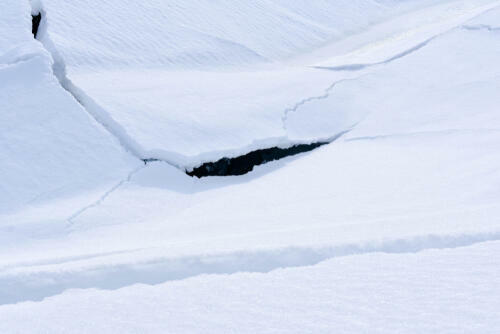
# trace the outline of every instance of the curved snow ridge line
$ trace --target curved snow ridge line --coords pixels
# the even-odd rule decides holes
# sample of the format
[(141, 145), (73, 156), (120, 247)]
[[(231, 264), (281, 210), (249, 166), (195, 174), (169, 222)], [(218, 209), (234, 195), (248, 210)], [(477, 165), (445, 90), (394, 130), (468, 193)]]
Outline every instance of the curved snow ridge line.
[(59, 54), (47, 31), (47, 15), (41, 6), (40, 12), (42, 16), (42, 22), (39, 29), (39, 38), (37, 39), (50, 54), (54, 62), (53, 67), (53, 71), (62, 88), (72, 95), (74, 99), (78, 102), (89, 115), (117, 140), (124, 149), (139, 158), (141, 158), (139, 145), (134, 142), (122, 127), (105, 112), (99, 108), (97, 104), (85, 94), (69, 80), (66, 74), (66, 65), (63, 59)]
[(40, 301), (48, 297), (57, 295), (69, 289), (80, 289), (93, 288), (113, 290), (137, 284), (155, 285), (177, 280), (181, 280), (200, 275), (213, 274), (227, 275), (242, 272), (253, 272), (266, 273), (279, 268), (310, 266), (332, 258), (375, 253), (399, 254), (420, 252), (431, 249), (444, 249), (464, 247), (479, 243), (500, 240), (500, 231), (495, 232), (475, 233), (456, 235), (428, 235), (361, 244), (350, 244), (328, 247), (289, 247), (278, 249), (247, 251), (239, 251), (227, 253), (159, 259), (142, 263), (106, 265), (68, 269), (55, 267), (50, 270), (43, 268), (24, 268), (21, 272), (14, 270), (0, 275), (0, 305), (29, 301)]
[(36, 58), (44, 58), (46, 50), (38, 46), (38, 47), (32, 44), (23, 43), (12, 48), (0, 55), (0, 66), (3, 68), (21, 63), (28, 62)]
[(485, 30), (491, 32), (496, 32), (500, 31), (500, 27), (495, 27), (490, 25), (484, 24), (480, 24), (476, 25), (462, 25), (462, 28), (466, 30), (476, 31), (479, 30)]
[(142, 160), (145, 159), (143, 152), (139, 144), (134, 141), (128, 134), (124, 128), (117, 122), (102, 108), (91, 98), (75, 85), (65, 75), (60, 80), (61, 86), (72, 95), (94, 120), (106, 129), (112, 136), (116, 138), (122, 147), (133, 155)]
[(146, 150), (129, 135), (123, 126), (113, 119), (111, 115), (80, 88), (73, 84), (71, 80), (64, 75), (60, 82), (63, 88), (70, 93), (95, 121), (105, 128), (114, 138), (116, 138), (122, 147), (136, 157), (144, 162), (146, 165), (151, 162), (158, 161), (164, 162), (182, 171), (186, 171), (186, 167), (174, 161), (172, 157), (181, 156), (173, 152), (163, 151), (149, 152)]
[(472, 128), (468, 129), (464, 128), (465, 129), (450, 129), (436, 130), (413, 132), (403, 133), (383, 134), (371, 136), (365, 136), (353, 137), (344, 139), (345, 142), (357, 141), (370, 140), (386, 139), (402, 137), (410, 137), (432, 135), (449, 135), (459, 133), (478, 133), (482, 134), (489, 133), (499, 133), (500, 129), (488, 128)]
[(74, 99), (78, 102), (89, 115), (119, 142), (122, 147), (128, 152), (140, 159), (143, 160), (143, 156), (142, 151), (139, 146), (114, 119), (80, 89), (73, 84), (66, 75), (66, 65), (62, 57), (57, 50), (47, 30), (47, 14), (43, 7), (42, 1), (37, 0), (32, 0), (32, 15), (41, 14), (41, 21), (39, 26), (37, 39), (48, 53), (52, 56), (53, 62), (53, 73), (58, 80), (62, 88), (72, 95)]
[(138, 251), (145, 250), (145, 248), (139, 248), (135, 249), (127, 250), (112, 251), (100, 253), (94, 253), (88, 254), (63, 257), (51, 259), (44, 259), (40, 260), (26, 261), (14, 263), (10, 263), (0, 266), (0, 273), (8, 270), (14, 268), (33, 267), (37, 266), (52, 265), (61, 265), (72, 262), (76, 261), (87, 260), (107, 256), (125, 254), (130, 254)]
[[(42, 17), (39, 30), (39, 41), (47, 52), (52, 56), (53, 62), (53, 73), (58, 80), (62, 88), (68, 92), (82, 107), (89, 115), (93, 119), (115, 138), (123, 149), (142, 161), (146, 164), (152, 161), (161, 161), (181, 170), (186, 169), (168, 159), (162, 158), (148, 157), (148, 155), (142, 148), (127, 132), (119, 123), (112, 118), (110, 114), (82, 90), (78, 87), (67, 77), (66, 70), (66, 66), (62, 57), (58, 52), (47, 31), (46, 25), (47, 15), (41, 2), (36, 0), (36, 6), (33, 5), (32, 14), (40, 13)], [(102, 198), (97, 201), (97, 205), (101, 203), (106, 197), (120, 186), (124, 182), (121, 182), (104, 194)], [(87, 207), (77, 212), (66, 220), (71, 224), (72, 220), (89, 208), (96, 206), (92, 204)], [(138, 171), (132, 171), (132, 175)]]
[(433, 33), (429, 33), (430, 37), (399, 53), (384, 60), (368, 63), (358, 63), (333, 66), (312, 66), (312, 68), (334, 71), (357, 71), (376, 66), (387, 64), (411, 54), (421, 49), (435, 39), (459, 27), (464, 27), (463, 23), (471, 20), (489, 11), (500, 7), (500, 1), (495, 1), (490, 4), (477, 7), (461, 15), (459, 15), (453, 20), (449, 20), (449, 22), (440, 27), (437, 27), (437, 31)]
[[(215, 156), (214, 152), (208, 152), (203, 155), (206, 159), (185, 156), (179, 153), (162, 150), (146, 150), (128, 134), (125, 128), (121, 125), (102, 107), (93, 99), (80, 88), (75, 85), (68, 77), (66, 73), (66, 66), (62, 57), (58, 52), (47, 31), (46, 25), (47, 15), (41, 3), (37, 1), (36, 10), (32, 9), (32, 13), (41, 13), (42, 17), (42, 22), (40, 26), (40, 39), (38, 39), (53, 58), (54, 64), (53, 68), (54, 74), (63, 88), (72, 95), (75, 99), (92, 118), (105, 129), (115, 138), (116, 138), (122, 147), (136, 157), (142, 160), (145, 164), (155, 161), (162, 161), (182, 171), (189, 171), (208, 162), (219, 160), (224, 157), (234, 158), (251, 152), (257, 149), (264, 149), (272, 147), (287, 148), (295, 145), (306, 144), (312, 144), (309, 142), (299, 142), (289, 140), (287, 135), (279, 138), (270, 138), (268, 145), (250, 145), (245, 149), (241, 149), (228, 150), (211, 159), (207, 156)], [(335, 134), (330, 137), (323, 140), (330, 142), (337, 138), (339, 134)], [(69, 221), (75, 218), (70, 216)], [(194, 163), (193, 160), (201, 160)]]
[(388, 64), (396, 60), (400, 59), (417, 51), (424, 47), (433, 40), (442, 34), (438, 34), (410, 48), (387, 59), (382, 61), (372, 63), (356, 64), (350, 64), (330, 67), (328, 66), (315, 66), (312, 68), (334, 71), (358, 71), (370, 67)]

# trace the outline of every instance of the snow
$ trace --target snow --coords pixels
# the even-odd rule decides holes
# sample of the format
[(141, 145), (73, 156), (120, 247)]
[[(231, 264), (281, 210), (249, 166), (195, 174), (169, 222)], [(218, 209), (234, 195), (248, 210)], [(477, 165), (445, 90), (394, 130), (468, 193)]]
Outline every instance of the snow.
[[(308, 123), (303, 128), (310, 133), (303, 136), (290, 135), (282, 120), (287, 111), (305, 99), (322, 95), (334, 82), (351, 78), (353, 74), (324, 72), (312, 68), (313, 63), (296, 62), (294, 58), (304, 58), (319, 47), (333, 46), (352, 37), (359, 31), (375, 29), (369, 40), (371, 44), (393, 38), (389, 51), (394, 55), (421, 43), (422, 36), (428, 38), (492, 6), (492, 1), (481, 0), (450, 2), (385, 1), (381, 3), (363, 0), (334, 2), (319, 1), (311, 5), (299, 0), (288, 4), (281, 1), (244, 1), (216, 3), (206, 1), (141, 3), (117, 1), (96, 6), (92, 1), (72, 2), (52, 0), (44, 1), (47, 23), (47, 35), (41, 39), (50, 39), (65, 65), (71, 88), (91, 112), (105, 118), (107, 126), (123, 140), (128, 148), (143, 159), (161, 159), (182, 168), (190, 169), (205, 162), (217, 160), (224, 156), (234, 157), (256, 149), (320, 141), (331, 138), (351, 128), (363, 115), (339, 113), (332, 122)], [(398, 20), (380, 27), (377, 23), (396, 17), (405, 13), (405, 26)], [(414, 14), (408, 13), (411, 9), (418, 9)], [(401, 35), (410, 37), (401, 41)]]
[(267, 273), (239, 273), (232, 275), (205, 275), (194, 278), (152, 286), (139, 284), (112, 291), (88, 290), (72, 290), (38, 303), (29, 302), (12, 305), (0, 306), (0, 331), (7, 333), (15, 331), (37, 333), (90, 333), (100, 332), (113, 333), (166, 333), (222, 333), (230, 332), (253, 333), (332, 333), (416, 333), (429, 332), (452, 333), (497, 333), (500, 329), (499, 299), (500, 291), (497, 286), (500, 264), (498, 256), (500, 245), (498, 241), (463, 248), (425, 251), (420, 253), (397, 254), (370, 253), (354, 256), (340, 257), (309, 267), (280, 269)]
[[(90, 0), (71, 2), (60, 0), (43, 0), (42, 5), (47, 14), (49, 32), (69, 68), (76, 71), (81, 67), (97, 70), (130, 67), (164, 67), (176, 69), (183, 68), (191, 69), (198, 66), (209, 67), (225, 65), (243, 65), (266, 61), (276, 61), (314, 48), (327, 42), (341, 39), (345, 36), (412, 8), (439, 3), (439, 0), (415, 1), (387, 1), (377, 2), (362, 0), (345, 0), (333, 2), (322, 0), (311, 3), (304, 0), (291, 2), (281, 0), (248, 2), (243, 0), (217, 2), (200, 0), (186, 2), (176, 0), (141, 3), (134, 1), (113, 0), (98, 4)], [(475, 0), (475, 4), (488, 2)]]
[[(204, 1), (110, 2), (45, 0), (40, 3), (7, 2), (7, 12), (0, 11), (0, 205), (0, 333), (8, 332), (313, 332), (498, 332), (498, 264), (500, 197), (500, 130), (499, 1), (318, 1), (311, 4), (302, 1), (210, 2)], [(190, 178), (184, 170), (205, 161), (243, 154), (254, 149), (329, 139), (340, 138), (311, 152), (262, 165), (246, 176)], [(44, 14), (39, 41), (32, 40), (29, 13), (40, 9)], [(161, 158), (146, 163), (138, 158)]]
[[(4, 214), (11, 213), (61, 197), (81, 196), (84, 192), (98, 192), (120, 179), (140, 163), (124, 150), (111, 135), (92, 119), (72, 96), (62, 88), (52, 71), (52, 58), (39, 42), (34, 41), (31, 32), (31, 20), (29, 4), (16, 2), (4, 4), (8, 11), (2, 11), (0, 22), (2, 34), (0, 40), (0, 97), (2, 111), (0, 115), (0, 173), (2, 181), (0, 185), (0, 226), (19, 222), (10, 220)], [(66, 208), (75, 210), (89, 199), (85, 198)], [(50, 215), (41, 219), (50, 221)], [(96, 194), (87, 194), (91, 198)]]
[(0, 54), (4, 53), (10, 49), (12, 49), (21, 44), (32, 40), (31, 27), (31, 10), (29, 6), (29, 2), (25, 1), (21, 2), (16, 0), (3, 0), (0, 12)]

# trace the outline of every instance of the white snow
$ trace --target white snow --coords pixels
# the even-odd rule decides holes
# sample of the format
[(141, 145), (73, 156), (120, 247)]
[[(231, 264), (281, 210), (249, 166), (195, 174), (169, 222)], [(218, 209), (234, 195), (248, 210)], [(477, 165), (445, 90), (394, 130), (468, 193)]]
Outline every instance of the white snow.
[(31, 9), (28, 1), (7, 0), (3, 0), (0, 9), (0, 54), (4, 54), (8, 50), (13, 49), (19, 45), (32, 40), (33, 36), (31, 33)]
[[(214, 1), (77, 1), (46, 0), (29, 5), (21, 1), (4, 2), (8, 11), (0, 11), (0, 273), (0, 333), (115, 332), (384, 332), (499, 332), (498, 263), (500, 199), (500, 65), (500, 2), (491, 0), (449, 1)], [(330, 139), (342, 132), (341, 137), (315, 151), (262, 165), (246, 176), (191, 178), (183, 171), (206, 161), (243, 154), (253, 149)], [(30, 13), (41, 9), (44, 15), (38, 43), (31, 38)], [(145, 164), (138, 158), (164, 159)]]
[[(0, 46), (0, 99), (1, 103), (0, 124), (0, 173), (1, 177), (0, 188), (0, 226), (19, 223), (3, 215), (61, 197), (81, 196), (85, 192), (98, 192), (126, 176), (128, 172), (141, 163), (125, 151), (112, 136), (90, 117), (74, 98), (62, 88), (52, 71), (52, 60), (50, 54), (31, 36), (31, 11), (28, 4), (18, 1), (1, 5), (10, 10), (1, 13), (0, 23), (2, 32)], [(69, 206), (66, 210), (75, 210), (90, 199), (87, 198)], [(51, 221), (51, 215), (37, 219)], [(15, 42), (10, 40), (11, 37), (17, 38)]]
[(14, 305), (0, 306), (0, 330), (5, 333), (13, 332), (64, 333), (70, 331), (74, 333), (256, 333), (417, 333), (429, 332), (452, 333), (495, 333), (500, 330), (499, 291), (496, 282), (500, 272), (499, 241), (459, 249), (433, 250), (412, 254), (390, 254), (374, 253), (336, 258), (311, 267), (278, 269), (269, 273), (239, 273), (232, 275), (205, 275), (186, 280), (151, 286), (138, 284), (114, 291), (89, 290), (72, 290), (38, 303), (28, 302)]
[[(304, 58), (318, 47), (330, 45), (329, 50), (360, 31), (374, 29), (369, 40), (370, 44), (391, 42), (388, 53), (395, 55), (421, 43), (423, 37), (429, 38), (491, 7), (492, 0), (403, 2), (394, 1), (374, 2), (365, 0), (333, 2), (319, 1), (312, 4), (301, 0), (290, 4), (279, 1), (236, 1), (215, 3), (208, 1), (192, 1), (188, 3), (176, 1), (145, 3), (114, 1), (96, 6), (93, 1), (73, 2), (51, 0), (44, 1), (48, 33), (43, 39), (50, 38), (65, 64), (72, 88), (92, 113), (106, 116), (106, 123), (139, 157), (161, 159), (178, 166), (189, 169), (204, 162), (272, 146), (288, 146), (293, 143), (325, 140), (349, 129), (362, 115), (344, 115), (340, 110), (331, 122), (309, 123), (304, 125), (304, 131), (312, 130), (316, 134), (292, 139), (282, 120), (287, 111), (305, 99), (323, 94), (333, 82), (351, 78), (354, 74), (322, 72), (311, 67), (316, 64), (293, 61), (289, 58)], [(394, 17), (399, 13), (405, 13), (405, 24), (401, 25), (401, 20), (390, 21), (381, 27), (374, 24)], [(361, 49), (368, 42), (361, 38), (349, 44)], [(380, 49), (371, 45), (372, 57)], [(406, 13), (415, 7), (419, 9), (413, 15)], [(340, 49), (351, 50), (340, 45)]]

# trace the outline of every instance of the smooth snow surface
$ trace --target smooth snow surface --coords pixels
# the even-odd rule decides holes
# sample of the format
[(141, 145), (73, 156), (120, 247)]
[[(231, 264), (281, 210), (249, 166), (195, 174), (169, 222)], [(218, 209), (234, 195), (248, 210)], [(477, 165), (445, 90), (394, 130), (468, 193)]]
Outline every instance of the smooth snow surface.
[[(500, 329), (499, 299), (500, 181), (500, 0), (263, 1), (77, 1), (47, 0), (31, 2), (7, 0), (0, 5), (0, 305), (0, 333), (39, 333), (292, 332), (497, 333)], [(235, 177), (191, 178), (184, 172), (204, 162), (241, 155), (257, 149), (329, 140), (342, 133), (336, 140), (313, 151), (256, 167), (252, 173)], [(38, 42), (31, 36), (31, 13), (43, 12)]]

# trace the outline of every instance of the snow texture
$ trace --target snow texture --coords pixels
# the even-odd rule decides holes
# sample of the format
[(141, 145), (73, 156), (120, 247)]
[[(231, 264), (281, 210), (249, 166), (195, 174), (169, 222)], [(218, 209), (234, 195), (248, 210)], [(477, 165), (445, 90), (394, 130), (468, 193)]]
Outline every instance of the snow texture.
[[(65, 66), (71, 89), (90, 112), (123, 141), (124, 145), (143, 159), (159, 159), (189, 170), (205, 162), (234, 157), (259, 149), (323, 141), (349, 129), (365, 115), (355, 113), (346, 115), (342, 110), (332, 110), (331, 122), (306, 122), (304, 131), (313, 131), (305, 136), (290, 135), (282, 121), (284, 115), (299, 102), (322, 94), (335, 82), (352, 78), (352, 73), (337, 74), (289, 64), (289, 59), (312, 52), (316, 48), (344, 40), (383, 21), (415, 9), (416, 15), (405, 18), (413, 24), (397, 29), (398, 22), (377, 30), (374, 40), (395, 39), (390, 48), (392, 54), (400, 54), (421, 44), (421, 35), (412, 32), (427, 27), (431, 38), (442, 25), (447, 26), (449, 19), (464, 20), (467, 16), (492, 2), (481, 0), (452, 2), (448, 1), (335, 1), (295, 2), (273, 1), (235, 1), (214, 3), (210, 1), (159, 1), (143, 3), (132, 1), (108, 1), (97, 6), (90, 0), (74, 2), (46, 0), (43, 5), (47, 14), (47, 34)], [(398, 34), (411, 36), (399, 43)]]
[[(2, 181), (0, 185), (0, 215), (45, 202), (58, 197), (68, 197), (75, 196), (79, 193), (99, 191), (125, 176), (129, 170), (140, 164), (121, 147), (114, 138), (89, 116), (78, 102), (62, 87), (52, 71), (53, 60), (41, 44), (33, 40), (31, 33), (31, 9), (23, 2), (14, 1), (12, 5), (7, 4), (8, 12), (2, 12), (0, 21), (2, 34), (0, 45), (0, 99), (1, 103), (0, 124), (0, 173)], [(6, 38), (12, 36), (17, 38), (17, 44)], [(9, 221), (1, 219), (1, 226)]]
[[(7, 0), (0, 11), (0, 270), (0, 333), (104, 332), (108, 333), (221, 332), (405, 332), (495, 333), (499, 331), (498, 251), (500, 236), (500, 96), (500, 33), (500, 0), (451, 1), (203, 1), (77, 1), (47, 0), (31, 3)], [(330, 139), (342, 133), (336, 140), (313, 151), (262, 165), (243, 176), (191, 178), (184, 172), (204, 162), (238, 156), (257, 149)], [(31, 14), (43, 13), (38, 42), (31, 36)]]
[(496, 283), (499, 273), (500, 261), (497, 255), (500, 250), (499, 241), (459, 249), (431, 250), (413, 254), (395, 255), (373, 253), (330, 260), (314, 266), (291, 269), (280, 269), (267, 274), (239, 273), (232, 275), (205, 275), (192, 279), (153, 286), (135, 285), (114, 291), (86, 290), (72, 290), (39, 303), (26, 302), (14, 305), (0, 306), (0, 331), (7, 333), (14, 329), (20, 332), (53, 333), (66, 333), (69, 328), (72, 333), (142, 333), (229, 333), (233, 332), (246, 333), (402, 333), (442, 332), (451, 333), (497, 333), (500, 329), (500, 314), (498, 306), (500, 291)]

